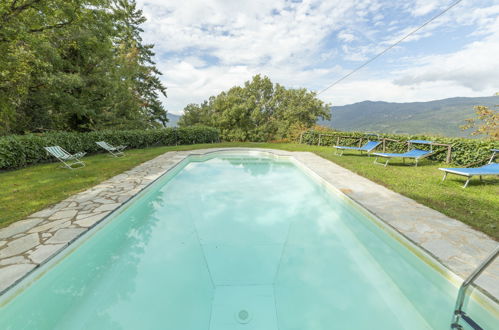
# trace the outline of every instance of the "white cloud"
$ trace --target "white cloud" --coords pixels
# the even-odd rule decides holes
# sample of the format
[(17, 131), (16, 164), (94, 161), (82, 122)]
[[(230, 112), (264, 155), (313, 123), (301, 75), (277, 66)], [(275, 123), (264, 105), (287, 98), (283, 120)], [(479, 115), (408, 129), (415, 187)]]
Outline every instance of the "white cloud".
[[(155, 43), (156, 61), (164, 75), (162, 79), (168, 89), (167, 110), (178, 114), (188, 103), (198, 103), (235, 85), (239, 85), (259, 73), (267, 75), (274, 81), (290, 87), (306, 87), (313, 90), (320, 90), (361, 62), (369, 58), (423, 22), (424, 16), (437, 12), (450, 4), (445, 0), (417, 0), (395, 4), (387, 0), (322, 1), (318, 0), (289, 1), (283, 0), (270, 1), (192, 0), (179, 1), (169, 0), (137, 0), (149, 21), (144, 25), (146, 42)], [(490, 72), (497, 72), (498, 67), (493, 54), (499, 54), (497, 38), (499, 6), (491, 0), (480, 8), (475, 8), (473, 3), (464, 1), (411, 39), (409, 43), (400, 45), (399, 49), (426, 39), (438, 32), (458, 25), (470, 27), (469, 35), (476, 38), (460, 50), (436, 55), (430, 49), (420, 50), (421, 57), (405, 57), (392, 62), (393, 66), (373, 71), (368, 67), (321, 96), (324, 100), (339, 104), (349, 103), (369, 98), (396, 101), (410, 101), (461, 95), (487, 95), (494, 89), (499, 90), (497, 82)], [(398, 16), (381, 10), (394, 8)]]
[(364, 101), (365, 100), (395, 102), (419, 102), (461, 96), (477, 97), (480, 96), (492, 96), (498, 89), (490, 88), (479, 91), (474, 91), (464, 86), (448, 81), (430, 81), (416, 85), (406, 86), (397, 85), (390, 79), (367, 79), (346, 82), (338, 86), (333, 90), (326, 91), (322, 96), (334, 105), (341, 105)]
[(436, 9), (443, 3), (447, 4), (449, 2), (445, 0), (438, 1), (436, 0), (416, 0), (413, 5), (410, 9), (411, 14), (415, 16), (422, 16), (427, 14), (431, 12)]
[(323, 88), (329, 82), (329, 77), (345, 75), (348, 72), (339, 66), (330, 67), (326, 69), (317, 68), (313, 69), (296, 71), (293, 66), (285, 66), (277, 68), (270, 66), (260, 66), (256, 67), (242, 66), (227, 66), (195, 67), (191, 62), (183, 61), (169, 61), (161, 63), (159, 68), (168, 78), (168, 94), (176, 97), (167, 99), (168, 109), (178, 111), (170, 111), (173, 113), (177, 113), (189, 103), (199, 103), (206, 99), (211, 95), (215, 95), (236, 85), (241, 85), (255, 75), (260, 74), (271, 77), (273, 82), (279, 83), (290, 88), (300, 88), (304, 86), (302, 82), (308, 82), (309, 88), (316, 90)]
[[(155, 43), (159, 51), (170, 52), (174, 51), (181, 52), (193, 47), (217, 57), (222, 64), (230, 65), (235, 64), (258, 65), (265, 61), (277, 64), (288, 60), (290, 55), (299, 56), (315, 49), (336, 24), (334, 17), (343, 17), (345, 12), (353, 6), (336, 0), (328, 5), (310, 0), (300, 4), (283, 1), (189, 1), (185, 2), (171, 1), (144, 0), (144, 11), (149, 20), (146, 26), (148, 40)], [(156, 12), (169, 13), (164, 15), (155, 15)]]
[[(414, 67), (400, 71), (400, 77), (395, 80), (396, 84), (402, 86), (412, 86), (429, 82), (444, 81), (468, 88), (474, 92), (487, 91), (494, 89), (499, 90), (499, 76), (495, 73), (499, 72), (499, 34), (495, 33), (480, 41), (472, 42), (463, 49), (449, 54), (435, 55), (431, 55), (420, 58), (413, 61)], [(499, 32), (499, 19), (491, 26)]]
[(343, 41), (348, 42), (354, 41), (357, 40), (357, 39), (353, 33), (350, 33), (346, 31), (342, 31), (338, 34), (338, 38)]

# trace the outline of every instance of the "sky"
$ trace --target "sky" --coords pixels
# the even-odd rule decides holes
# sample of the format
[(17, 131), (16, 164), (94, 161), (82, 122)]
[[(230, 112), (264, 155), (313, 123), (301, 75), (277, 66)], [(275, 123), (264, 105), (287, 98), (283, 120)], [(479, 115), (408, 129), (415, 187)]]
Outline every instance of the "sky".
[[(332, 0), (328, 1), (302, 0), (137, 0), (138, 7), (142, 9), (147, 21), (143, 26), (144, 41), (155, 45), (155, 59), (168, 95), (163, 101), (169, 113), (180, 114), (188, 103), (198, 103), (234, 86), (243, 84), (257, 74), (261, 74), (288, 88), (305, 88), (319, 92), (452, 4), (456, 0)], [(464, 0), (454, 8), (352, 76), (317, 97), (333, 105), (343, 105), (365, 100), (399, 102), (425, 101), (458, 96), (490, 96), (499, 91), (499, 0)]]

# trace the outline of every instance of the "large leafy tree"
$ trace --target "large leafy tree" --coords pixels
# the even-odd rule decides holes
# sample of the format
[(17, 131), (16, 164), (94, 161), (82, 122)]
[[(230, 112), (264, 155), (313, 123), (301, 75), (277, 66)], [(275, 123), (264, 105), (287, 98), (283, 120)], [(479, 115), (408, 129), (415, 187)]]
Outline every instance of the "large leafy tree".
[(140, 25), (146, 21), (141, 9), (137, 9), (135, 0), (117, 0), (115, 4), (114, 12), (117, 17), (116, 21), (117, 23), (118, 35), (115, 41), (118, 46), (117, 53), (126, 83), (133, 92), (128, 95), (132, 98), (130, 102), (135, 103), (135, 107), (139, 109), (138, 116), (135, 120), (145, 120), (144, 125), (154, 125), (158, 123), (165, 125), (168, 120), (166, 114), (166, 112), (159, 100), (160, 94), (166, 96), (166, 89), (162, 84), (159, 78), (161, 74), (154, 64), (156, 64), (153, 60), (154, 53), (152, 44), (144, 44), (141, 36), (142, 30)]
[(296, 130), (309, 128), (313, 126), (319, 117), (330, 119), (330, 106), (317, 98), (316, 94), (305, 89), (287, 89), (281, 85), (272, 83), (269, 78), (256, 75), (242, 87), (238, 86), (211, 98), (199, 105), (189, 104), (184, 110), (184, 114), (179, 121), (179, 126), (206, 125), (219, 128), (224, 139), (242, 141), (265, 141), (288, 138)]
[(47, 47), (47, 40), (51, 34), (66, 27), (75, 22), (79, 14), (80, 4), (75, 1), (41, 0), (7, 0), (0, 2), (0, 55), (0, 104), (0, 133), (5, 133), (14, 130), (18, 127), (23, 125), (24, 118), (18, 114), (20, 107), (32, 90), (39, 87), (34, 81), (33, 77), (44, 73), (51, 67), (48, 58), (52, 55), (50, 47)]
[(7, 0), (0, 2), (0, 97), (0, 134), (50, 130), (69, 130), (86, 131), (108, 127), (127, 128), (144, 128), (157, 126), (166, 121), (166, 112), (159, 100), (159, 94), (165, 94), (165, 90), (158, 78), (160, 74), (153, 61), (152, 45), (143, 45), (140, 26), (145, 20), (141, 11), (136, 8), (135, 1), (128, 0)]

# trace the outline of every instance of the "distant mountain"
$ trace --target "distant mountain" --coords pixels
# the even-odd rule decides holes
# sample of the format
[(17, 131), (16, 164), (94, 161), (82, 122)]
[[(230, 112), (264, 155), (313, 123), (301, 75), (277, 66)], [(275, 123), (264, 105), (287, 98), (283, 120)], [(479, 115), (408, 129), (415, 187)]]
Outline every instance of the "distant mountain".
[(180, 115), (170, 114), (172, 113), (167, 113), (167, 116), (169, 120), (166, 125), (168, 127), (173, 127), (177, 126), (178, 120), (179, 120), (181, 116)]
[(458, 137), (470, 137), (468, 131), (462, 131), (460, 127), (467, 118), (474, 117), (473, 106), (478, 105), (493, 106), (499, 104), (499, 95), (489, 97), (478, 97), (474, 98), (462, 97), (451, 98), (426, 102), (395, 103), (379, 101), (367, 101), (341, 106), (333, 106), (331, 110), (332, 116), (331, 121), (320, 121), (319, 124), (343, 131), (366, 131), (384, 133), (411, 134), (425, 134)]

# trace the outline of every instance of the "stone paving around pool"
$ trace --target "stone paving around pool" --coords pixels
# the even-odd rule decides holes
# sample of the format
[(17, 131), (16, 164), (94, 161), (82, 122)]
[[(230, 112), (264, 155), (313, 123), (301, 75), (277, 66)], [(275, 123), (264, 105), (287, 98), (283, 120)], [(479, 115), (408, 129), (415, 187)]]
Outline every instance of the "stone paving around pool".
[[(189, 155), (202, 154), (218, 151), (233, 151), (240, 150), (270, 152), (282, 156), (291, 156), (297, 161), (314, 172), (329, 184), (338, 189), (433, 256), (445, 266), (460, 277), (465, 278), (494, 250), (498, 243), (484, 234), (477, 231), (464, 224), (379, 185), (312, 153), (306, 152), (291, 152), (269, 149), (239, 148), (213, 148), (188, 151), (168, 152), (114, 177), (48, 208), (30, 215), (27, 219), (16, 222), (0, 230), (0, 295), (39, 266), (47, 261), (113, 212), (146, 187)], [(499, 260), (497, 259), (476, 281), (479, 286), (499, 301)]]

